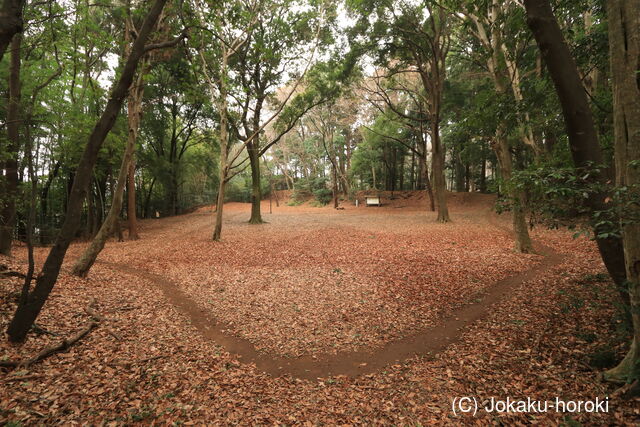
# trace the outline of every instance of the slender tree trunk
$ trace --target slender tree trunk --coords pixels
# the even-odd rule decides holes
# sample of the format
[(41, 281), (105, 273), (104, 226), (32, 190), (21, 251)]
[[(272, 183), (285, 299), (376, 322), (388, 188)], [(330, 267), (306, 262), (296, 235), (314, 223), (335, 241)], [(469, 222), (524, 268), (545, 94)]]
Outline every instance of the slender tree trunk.
[(85, 238), (93, 238), (96, 227), (96, 218), (95, 199), (93, 189), (94, 185), (94, 181), (92, 180), (89, 186), (88, 192), (86, 197), (87, 205), (87, 220), (85, 232)]
[(21, 299), (13, 318), (10, 323), (7, 332), (10, 342), (23, 342), (29, 330), (39, 314), (57, 280), (61, 266), (68, 248), (80, 224), (82, 204), (85, 198), (99, 151), (107, 135), (113, 126), (135, 75), (138, 62), (145, 52), (145, 44), (167, 0), (156, 0), (150, 9), (135, 40), (131, 53), (126, 61), (121, 74), (114, 86), (106, 106), (90, 135), (76, 172), (63, 225), (54, 245), (51, 249), (48, 256), (36, 281), (34, 289)]
[(136, 199), (135, 176), (135, 147), (128, 167), (127, 182), (127, 203), (128, 235), (128, 240), (138, 240), (139, 238), (137, 217), (136, 208)]
[(450, 217), (448, 211), (446, 196), (446, 184), (444, 172), (444, 148), (441, 143), (439, 132), (439, 126), (438, 119), (431, 123), (432, 129), (431, 135), (432, 137), (432, 158), (434, 178), (435, 196), (436, 194), (438, 216), (436, 221), (444, 223), (450, 221)]
[(130, 91), (127, 110), (128, 112), (128, 143), (127, 147), (132, 147), (131, 154), (127, 170), (127, 214), (129, 234), (128, 236), (129, 240), (139, 240), (136, 209), (135, 167), (135, 150), (139, 125), (141, 117), (142, 111), (141, 112), (143, 93), (143, 76), (141, 71), (134, 86)]
[(226, 179), (225, 173), (221, 169), (220, 176), (220, 180), (219, 187), (216, 204), (216, 219), (214, 231), (213, 236), (213, 241), (218, 241), (221, 239), (221, 235), (223, 216), (223, 208), (225, 195), (226, 185), (225, 179)]
[(58, 174), (61, 164), (59, 160), (55, 165), (52, 172), (50, 172), (45, 183), (42, 188), (40, 194), (41, 225), (40, 228), (40, 244), (48, 244), (50, 240), (51, 229), (48, 222), (48, 204), (49, 192), (53, 181)]
[[(595, 177), (593, 171), (593, 165), (603, 165), (602, 153), (588, 100), (579, 73), (548, 0), (524, 0), (527, 16), (527, 24), (533, 33), (556, 89), (563, 111), (573, 161), (576, 168), (590, 171), (595, 180), (606, 185), (607, 176)], [(623, 303), (629, 306), (629, 297), (626, 291), (626, 269), (622, 239), (617, 237), (600, 238), (602, 228), (594, 223), (594, 232), (601, 256), (608, 271), (619, 290)], [(590, 195), (586, 202), (593, 211), (603, 211), (609, 208), (605, 202), (606, 193)]]
[(416, 146), (415, 141), (414, 139), (413, 146), (413, 150), (411, 150), (411, 163), (410, 182), (410, 186), (411, 190), (415, 190), (416, 188), (415, 172), (416, 162), (416, 157), (415, 152)]
[[(92, 242), (78, 259), (75, 264), (72, 271), (73, 274), (80, 277), (86, 277), (90, 269), (94, 263), (110, 235), (113, 233), (122, 209), (125, 186), (128, 181), (127, 177), (131, 175), (130, 167), (133, 161), (141, 112), (141, 108), (143, 91), (143, 76), (144, 70), (141, 70), (134, 84), (129, 91), (128, 112), (128, 138), (121, 164), (117, 180), (116, 188), (113, 192), (112, 204), (106, 218)], [(135, 192), (133, 206), (135, 222)]]
[(454, 148), (455, 180), (455, 188), (456, 192), (465, 192), (465, 182), (466, 174), (465, 165), (463, 164), (459, 150), (455, 149)]
[(336, 162), (332, 160), (332, 179), (333, 205), (336, 210), (339, 206), (338, 195), (339, 191), (338, 184), (338, 180)]
[(482, 157), (481, 162), (481, 167), (479, 185), (479, 189), (481, 193), (485, 193), (486, 191), (486, 156), (483, 149)]
[(429, 176), (429, 171), (427, 165), (425, 156), (420, 156), (419, 160), (420, 166), (420, 171), (422, 174), (422, 178), (425, 184), (425, 189), (429, 198), (429, 207), (430, 211), (435, 212), (435, 198), (433, 192), (433, 190)]
[(77, 260), (72, 270), (72, 274), (81, 277), (86, 277), (88, 273), (104, 246), (109, 236), (113, 234), (123, 203), (123, 196), (129, 170), (129, 166), (135, 147), (136, 138), (130, 134), (121, 163), (115, 191), (113, 197), (111, 206), (107, 216), (91, 243)]
[(251, 224), (260, 224), (264, 222), (261, 216), (261, 185), (260, 168), (259, 145), (256, 139), (248, 144), (247, 147), (250, 163), (252, 181), (251, 204), (251, 216), (249, 222)]
[(9, 75), (9, 90), (7, 114), (7, 130), (8, 142), (7, 151), (8, 157), (4, 164), (5, 176), (2, 203), (2, 210), (0, 214), (0, 254), (11, 255), (13, 233), (16, 221), (16, 203), (18, 184), (18, 153), (20, 144), (19, 137), (19, 130), (20, 126), (19, 111), (21, 95), (20, 68), (20, 62), (22, 35), (17, 34), (11, 43), (11, 59)]
[(496, 142), (494, 147), (500, 166), (500, 171), (505, 188), (505, 193), (511, 196), (513, 206), (512, 211), (513, 228), (515, 235), (516, 250), (522, 253), (531, 253), (533, 250), (532, 243), (528, 231), (525, 212), (524, 208), (525, 204), (524, 196), (521, 192), (508, 189), (509, 181), (511, 180), (513, 168), (512, 162), (512, 158), (508, 141), (506, 137), (506, 131), (503, 124), (499, 124), (496, 131)]
[(372, 173), (373, 189), (377, 189), (376, 177), (375, 168), (376, 167), (372, 166)]
[(213, 241), (219, 241), (221, 237), (224, 201), (227, 181), (228, 171), (229, 140), (228, 127), (227, 104), (227, 94), (226, 87), (228, 54), (223, 46), (223, 54), (221, 70), (220, 85), (219, 112), (220, 110), (220, 143), (219, 186), (216, 205), (216, 219), (213, 237)]
[(171, 215), (179, 215), (178, 192), (178, 168), (177, 159), (170, 165), (170, 192), (169, 196), (170, 204), (170, 209)]
[[(471, 187), (471, 168), (469, 163), (467, 163), (464, 167), (465, 174), (465, 178), (464, 181), (465, 182), (464, 189), (465, 192), (469, 192)], [(474, 186), (475, 188), (475, 183)]]
[(143, 216), (147, 218), (151, 217), (150, 212), (149, 214), (150, 206), (150, 202), (154, 185), (157, 179), (155, 176), (152, 179), (150, 186), (145, 199), (144, 210), (144, 214)]
[(629, 193), (627, 199), (632, 203), (626, 203), (624, 210), (621, 224), (628, 290), (633, 328), (633, 337), (628, 353), (619, 365), (605, 373), (607, 378), (636, 384), (632, 389), (634, 394), (640, 394), (640, 221), (640, 208), (637, 203), (640, 192), (640, 172), (636, 164), (640, 162), (640, 78), (640, 2), (624, 0), (608, 0), (607, 5), (610, 61), (613, 87), (616, 184), (619, 188), (626, 188)]
[[(488, 51), (487, 62), (487, 67), (494, 82), (495, 89), (498, 94), (504, 96), (508, 94), (509, 85), (515, 101), (519, 103), (522, 99), (518, 79), (518, 70), (515, 63), (509, 59), (506, 47), (502, 40), (501, 27), (495, 24), (503, 14), (503, 3), (498, 0), (493, 0), (487, 10), (488, 18), (482, 19), (478, 16), (470, 15), (476, 26), (478, 38)], [(496, 135), (493, 148), (498, 158), (498, 165), (503, 184), (500, 190), (510, 197), (513, 205), (513, 225), (515, 237), (516, 250), (526, 253), (532, 252), (532, 247), (527, 227), (524, 207), (526, 199), (522, 193), (508, 189), (513, 170), (513, 160), (506, 134), (506, 126), (503, 122), (499, 122), (496, 131)], [(525, 118), (518, 116), (518, 130), (522, 140), (526, 144), (532, 143), (528, 136), (528, 117), (525, 113)], [(532, 147), (537, 155), (537, 147)]]

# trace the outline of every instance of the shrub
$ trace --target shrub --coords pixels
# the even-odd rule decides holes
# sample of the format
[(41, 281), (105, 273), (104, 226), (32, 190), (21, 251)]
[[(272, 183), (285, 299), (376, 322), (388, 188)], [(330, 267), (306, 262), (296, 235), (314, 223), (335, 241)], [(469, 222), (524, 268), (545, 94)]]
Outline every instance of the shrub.
[(317, 189), (313, 191), (313, 194), (317, 202), (321, 204), (321, 205), (325, 205), (327, 204), (332, 200), (333, 194), (332, 190), (329, 189), (325, 187), (326, 188)]

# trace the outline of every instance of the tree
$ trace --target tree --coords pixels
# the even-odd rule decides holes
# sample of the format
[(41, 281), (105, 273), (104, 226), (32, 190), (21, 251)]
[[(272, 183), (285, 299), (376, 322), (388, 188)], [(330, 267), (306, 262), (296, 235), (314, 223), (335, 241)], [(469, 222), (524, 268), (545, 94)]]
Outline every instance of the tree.
[[(561, 104), (567, 130), (572, 157), (575, 167), (582, 173), (588, 172), (592, 180), (605, 185), (608, 177), (594, 169), (603, 163), (602, 153), (587, 96), (582, 85), (580, 75), (548, 0), (525, 0), (524, 4), (527, 12), (527, 23), (535, 38), (553, 81)], [(620, 237), (612, 234), (608, 228), (595, 221), (592, 225), (600, 253), (609, 273), (618, 287), (627, 288), (627, 275), (623, 241)], [(591, 192), (585, 203), (595, 212), (609, 210), (606, 201), (609, 196), (606, 191)], [(624, 360), (622, 369), (612, 375), (624, 374), (625, 367), (633, 358)], [(612, 46), (612, 53), (618, 58), (617, 50), (621, 46)], [(620, 88), (621, 80), (615, 83)], [(623, 139), (617, 145), (621, 146)], [(613, 5), (612, 10), (618, 9)]]
[[(495, 89), (498, 96), (504, 99), (508, 94), (510, 87), (515, 101), (522, 101), (522, 95), (518, 68), (505, 44), (503, 32), (505, 10), (506, 6), (500, 0), (491, 0), (487, 7), (484, 16), (478, 8), (466, 13), (476, 28), (473, 32), (485, 50), (487, 69), (494, 83)], [(514, 170), (512, 149), (508, 136), (508, 123), (503, 120), (499, 120), (496, 126), (495, 137), (492, 143), (492, 147), (496, 154), (500, 168), (501, 176), (507, 187), (507, 192), (512, 199), (513, 225), (516, 241), (516, 248), (519, 252), (528, 253), (533, 251), (532, 243), (528, 231), (525, 210), (525, 194), (509, 186)], [(523, 117), (518, 116), (520, 135), (524, 143), (537, 148), (527, 122), (528, 115), (524, 113)]]
[(8, 157), (3, 166), (5, 173), (3, 189), (2, 208), (0, 212), (0, 253), (10, 256), (14, 228), (16, 220), (16, 203), (18, 184), (18, 152), (20, 148), (20, 136), (19, 132), (20, 124), (19, 114), (21, 94), (21, 84), (20, 77), (22, 36), (18, 34), (11, 42), (11, 60), (9, 76), (9, 90), (7, 116), (7, 132), (8, 142), (7, 151)]
[(155, 0), (146, 16), (121, 73), (112, 90), (110, 98), (103, 112), (90, 135), (75, 175), (68, 204), (64, 223), (53, 247), (52, 247), (32, 290), (27, 286), (23, 289), (15, 314), (8, 327), (7, 332), (10, 341), (15, 342), (23, 341), (46, 301), (57, 280), (61, 266), (68, 248), (80, 224), (82, 203), (86, 195), (87, 191), (100, 148), (114, 124), (134, 77), (138, 63), (148, 48), (145, 44), (151, 33), (164, 7), (166, 0)]
[(398, 144), (411, 151), (413, 156), (418, 158), (418, 181), (423, 183), (428, 195), (430, 210), (435, 211), (435, 202), (428, 164), (429, 150), (429, 126), (430, 120), (427, 110), (428, 99), (419, 73), (415, 69), (397, 68), (397, 66), (386, 71), (376, 70), (372, 76), (364, 82), (363, 89), (370, 95), (366, 97), (379, 114), (375, 124), (378, 124), (378, 118), (382, 118), (383, 123), (392, 120), (400, 124), (407, 129), (412, 136), (413, 141), (406, 137), (397, 135), (398, 130), (391, 126), (392, 132), (385, 132), (381, 129), (376, 130), (376, 126), (367, 130), (390, 141), (394, 144)]
[[(370, 40), (365, 48), (377, 55), (378, 65), (389, 69), (414, 71), (418, 73), (424, 89), (425, 99), (425, 112), (428, 118), (428, 129), (432, 158), (433, 185), (438, 213), (437, 222), (450, 222), (446, 198), (446, 182), (444, 173), (445, 163), (445, 148), (442, 143), (440, 132), (442, 109), (442, 101), (446, 71), (446, 60), (450, 46), (451, 37), (450, 12), (440, 4), (433, 2), (426, 2), (417, 6), (405, 3), (397, 4), (371, 1), (359, 3), (353, 5), (360, 15), (359, 23), (356, 27), (356, 32), (361, 33), (371, 30)], [(375, 16), (375, 20), (370, 19)]]
[(606, 378), (632, 383), (630, 393), (640, 395), (640, 207), (638, 203), (640, 194), (640, 5), (638, 1), (608, 0), (607, 5), (611, 72), (613, 88), (616, 184), (620, 192), (626, 191), (623, 216), (621, 220), (621, 226), (626, 272), (626, 279), (630, 300), (630, 306), (634, 333), (628, 353), (618, 366), (606, 372)]
[[(204, 76), (207, 86), (212, 105), (216, 106), (218, 117), (218, 140), (220, 145), (218, 194), (216, 200), (216, 217), (213, 236), (213, 241), (219, 241), (221, 237), (224, 203), (227, 184), (230, 179), (229, 156), (230, 152), (229, 113), (230, 82), (229, 75), (229, 61), (248, 40), (260, 13), (258, 3), (254, 5), (229, 3), (224, 2), (214, 6), (208, 3), (206, 9), (197, 3), (195, 10), (199, 27), (203, 29), (198, 42), (198, 61), (200, 65), (200, 73)], [(228, 15), (236, 19), (225, 19)]]
[[(310, 67), (321, 39), (326, 36), (326, 13), (324, 4), (317, 5), (309, 10), (305, 10), (297, 6), (297, 0), (269, 0), (262, 3), (260, 13), (254, 27), (232, 65), (234, 72), (234, 86), (240, 89), (234, 97), (239, 108), (238, 115), (230, 117), (230, 126), (236, 138), (241, 141), (246, 149), (252, 179), (251, 212), (250, 223), (259, 224), (263, 222), (260, 209), (261, 197), (260, 170), (260, 158), (266, 151), (264, 147), (273, 145), (273, 140), (261, 143), (262, 131), (282, 110), (297, 89), (298, 85)], [(274, 90), (285, 83), (287, 75), (297, 68), (298, 74), (286, 99), (266, 121), (263, 116), (268, 99)], [(233, 164), (238, 155), (234, 155), (229, 165), (230, 169), (240, 167), (241, 163)], [(305, 49), (310, 50), (309, 59), (303, 57)]]

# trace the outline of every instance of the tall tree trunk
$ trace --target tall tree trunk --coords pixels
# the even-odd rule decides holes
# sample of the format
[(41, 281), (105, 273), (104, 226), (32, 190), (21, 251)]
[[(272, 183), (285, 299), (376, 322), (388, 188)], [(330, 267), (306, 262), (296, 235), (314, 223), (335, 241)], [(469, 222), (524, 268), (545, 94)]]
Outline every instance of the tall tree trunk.
[(337, 171), (336, 162), (332, 160), (332, 183), (333, 203), (334, 207), (336, 210), (339, 206), (338, 193), (339, 193), (338, 182), (338, 175)]
[(136, 139), (130, 135), (124, 152), (110, 209), (106, 218), (90, 244), (76, 262), (72, 270), (72, 274), (81, 277), (86, 277), (90, 269), (94, 263), (109, 237), (113, 232), (121, 211), (123, 203), (124, 188), (126, 184), (129, 167), (135, 147), (135, 143)]
[(3, 0), (2, 5), (0, 8), (0, 59), (1, 61), (7, 48), (12, 41), (13, 37), (23, 31), (23, 9), (25, 4), (25, 0)]
[(54, 245), (51, 249), (36, 281), (34, 289), (23, 296), (9, 325), (7, 332), (10, 342), (23, 342), (29, 330), (39, 314), (57, 280), (61, 266), (68, 248), (80, 224), (82, 204), (85, 198), (99, 151), (104, 141), (114, 124), (134, 77), (138, 63), (145, 52), (145, 44), (167, 0), (156, 0), (150, 9), (144, 21), (120, 76), (114, 86), (106, 106), (90, 135), (78, 166), (73, 184), (63, 225)]
[[(129, 91), (129, 96), (127, 101), (128, 147), (132, 146), (131, 157), (128, 163), (127, 180), (127, 206), (128, 236), (129, 240), (139, 240), (136, 206), (136, 197), (135, 174), (136, 163), (135, 159), (136, 145), (139, 127), (142, 116), (142, 106), (144, 91), (144, 76), (146, 72), (149, 61), (144, 59), (137, 76)], [(126, 39), (129, 43), (127, 45), (127, 54), (130, 54), (130, 42), (132, 38), (134, 29), (134, 24), (130, 15), (132, 11), (128, 10), (128, 16), (126, 22)]]
[(170, 191), (169, 197), (170, 207), (170, 215), (179, 215), (178, 192), (178, 168), (177, 159), (170, 165), (170, 181), (169, 185)]
[(419, 160), (420, 166), (420, 171), (422, 175), (422, 179), (425, 184), (425, 189), (428, 195), (429, 199), (429, 207), (430, 211), (435, 212), (435, 198), (433, 192), (433, 190), (429, 176), (429, 172), (426, 161), (426, 153), (424, 156), (420, 156)]
[[(133, 159), (140, 119), (143, 90), (143, 76), (144, 70), (141, 69), (134, 84), (130, 89), (129, 93), (128, 110), (128, 139), (123, 155), (111, 206), (107, 216), (93, 240), (76, 262), (73, 268), (72, 273), (77, 276), (82, 277), (86, 277), (90, 269), (94, 263), (110, 235), (112, 235), (122, 209), (125, 186), (128, 182), (127, 178), (130, 174), (130, 169)], [(135, 198), (134, 200), (134, 221), (135, 219)]]
[(16, 221), (16, 203), (18, 184), (18, 152), (20, 147), (19, 134), (20, 121), (19, 116), (21, 93), (20, 68), (21, 63), (20, 58), (21, 52), (22, 34), (17, 34), (11, 43), (11, 59), (9, 75), (9, 87), (7, 117), (7, 134), (8, 140), (7, 151), (8, 157), (4, 164), (5, 175), (2, 202), (2, 210), (0, 214), (0, 254), (11, 255), (13, 233)]
[(439, 132), (439, 125), (438, 120), (431, 123), (432, 129), (431, 135), (432, 139), (432, 164), (434, 176), (434, 185), (437, 204), (437, 209), (438, 213), (437, 217), (437, 221), (443, 223), (451, 221), (448, 211), (446, 196), (446, 184), (444, 170), (444, 148), (441, 143)]
[(260, 161), (259, 152), (259, 146), (257, 142), (257, 135), (247, 146), (247, 151), (249, 156), (252, 181), (251, 204), (251, 215), (249, 223), (254, 224), (260, 224), (264, 222), (262, 219), (260, 206), (261, 202)]
[(640, 161), (640, 2), (624, 0), (608, 0), (607, 5), (610, 61), (613, 87), (616, 184), (619, 188), (627, 188), (629, 203), (625, 204), (624, 218), (621, 224), (628, 290), (633, 328), (633, 337), (628, 353), (619, 365), (605, 373), (605, 377), (630, 383), (635, 381), (635, 387), (631, 386), (634, 394), (640, 394), (640, 224), (640, 208), (637, 201), (640, 196), (640, 172), (636, 164)]
[(528, 231), (524, 207), (525, 203), (524, 195), (520, 191), (516, 191), (508, 188), (513, 172), (512, 158), (508, 141), (506, 135), (506, 130), (503, 124), (499, 124), (496, 131), (496, 140), (494, 148), (500, 167), (500, 171), (505, 188), (505, 193), (510, 195), (512, 202), (512, 215), (513, 227), (515, 235), (516, 250), (522, 253), (531, 253), (533, 250), (532, 243)]
[(86, 198), (87, 206), (87, 220), (85, 232), (85, 237), (92, 238), (97, 227), (96, 224), (96, 213), (94, 191), (93, 189), (95, 181), (91, 180)]
[(413, 150), (411, 150), (411, 160), (410, 181), (410, 189), (415, 191), (416, 187), (415, 173), (416, 163), (416, 157), (415, 152), (416, 146), (415, 141), (414, 139), (413, 146)]
[(143, 217), (147, 218), (151, 217), (151, 215), (149, 211), (150, 209), (150, 202), (154, 185), (157, 179), (155, 176), (152, 179), (149, 189), (145, 198), (144, 210)]
[(221, 239), (221, 235), (223, 216), (223, 209), (226, 187), (225, 176), (225, 172), (221, 170), (219, 176), (220, 180), (217, 198), (216, 205), (216, 219), (214, 231), (212, 240), (218, 241)]
[(136, 199), (135, 176), (135, 147), (129, 164), (127, 178), (127, 203), (128, 235), (128, 240), (138, 240), (139, 238), (137, 217), (136, 208)]
[(131, 157), (128, 164), (127, 177), (127, 204), (128, 236), (129, 240), (139, 240), (137, 220), (136, 205), (135, 170), (135, 150), (139, 125), (142, 113), (141, 109), (142, 105), (143, 91), (142, 72), (138, 77), (137, 82), (130, 92), (128, 103), (128, 142), (127, 147), (132, 146)]
[(454, 149), (453, 154), (454, 158), (454, 162), (455, 168), (454, 167), (455, 177), (455, 188), (456, 192), (465, 192), (465, 182), (466, 174), (465, 166), (462, 161), (460, 153), (458, 149)]
[(61, 166), (61, 162), (57, 161), (53, 169), (49, 174), (46, 181), (41, 190), (40, 195), (41, 222), (40, 229), (40, 243), (44, 245), (50, 242), (51, 227), (48, 221), (48, 210), (49, 192), (53, 181), (58, 174)]
[(483, 152), (481, 162), (481, 167), (479, 183), (479, 190), (482, 194), (486, 192), (486, 157), (483, 149)]
[[(605, 185), (608, 178), (604, 176), (594, 176), (593, 165), (602, 165), (603, 159), (592, 114), (576, 64), (566, 43), (548, 0), (524, 0), (527, 16), (527, 24), (533, 33), (554, 84), (562, 109), (568, 136), (571, 153), (576, 168), (590, 171), (595, 180)], [(619, 290), (624, 304), (629, 305), (629, 297), (626, 291), (626, 269), (622, 239), (617, 237), (599, 238), (604, 230), (594, 222), (593, 226), (599, 251), (606, 267)], [(586, 202), (592, 211), (603, 211), (609, 208), (605, 202), (606, 193), (590, 195)]]
[(213, 241), (220, 241), (221, 235), (223, 216), (223, 211), (226, 187), (228, 175), (229, 135), (228, 131), (227, 98), (227, 76), (228, 52), (223, 44), (223, 52), (221, 70), (221, 74), (219, 82), (220, 95), (218, 102), (220, 118), (220, 148), (219, 171), (219, 186), (216, 205), (216, 219), (213, 237)]
[(464, 172), (465, 170), (464, 177), (464, 183), (465, 181), (464, 190), (465, 192), (469, 192), (471, 187), (471, 168), (469, 163), (467, 163), (464, 167)]
[(376, 177), (375, 168), (376, 167), (372, 166), (372, 177), (373, 189), (377, 189)]
[[(504, 14), (502, 1), (493, 0), (487, 11), (488, 18), (483, 19), (479, 16), (470, 15), (476, 27), (479, 39), (488, 52), (486, 62), (497, 93), (502, 96), (506, 96), (510, 85), (515, 102), (523, 101), (519, 86), (518, 70), (515, 63), (510, 59), (505, 45), (503, 41), (500, 26), (496, 24)], [(513, 170), (513, 159), (506, 135), (506, 126), (504, 122), (499, 122), (497, 127), (495, 140), (492, 145), (498, 159), (499, 170), (504, 184), (500, 190), (509, 196), (513, 205), (513, 221), (516, 249), (521, 252), (528, 253), (532, 251), (531, 241), (528, 232), (524, 209), (525, 198), (523, 193), (509, 189), (509, 183)], [(518, 130), (522, 141), (530, 146), (533, 142), (529, 137), (528, 122), (528, 115), (524, 114), (525, 118), (518, 116)], [(537, 156), (537, 147), (532, 147)]]

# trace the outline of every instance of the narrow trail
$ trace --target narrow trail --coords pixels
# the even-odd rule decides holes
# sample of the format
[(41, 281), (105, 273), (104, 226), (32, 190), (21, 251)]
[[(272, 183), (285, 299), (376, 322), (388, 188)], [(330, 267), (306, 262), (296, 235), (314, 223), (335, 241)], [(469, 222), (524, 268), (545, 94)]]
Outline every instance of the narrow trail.
[[(388, 365), (398, 363), (417, 355), (435, 354), (444, 350), (447, 346), (460, 340), (461, 335), (470, 324), (487, 316), (490, 307), (504, 299), (510, 291), (525, 282), (545, 273), (553, 266), (561, 262), (564, 257), (549, 247), (537, 241), (533, 243), (537, 252), (544, 256), (540, 264), (510, 277), (501, 280), (486, 288), (480, 297), (479, 302), (465, 305), (454, 310), (440, 320), (439, 324), (407, 337), (386, 344), (382, 347), (371, 351), (340, 352), (336, 354), (318, 354), (295, 358), (277, 357), (257, 351), (249, 340), (236, 336), (228, 332), (228, 326), (220, 322), (208, 311), (198, 307), (197, 303), (170, 280), (160, 275), (126, 265), (103, 261), (99, 262), (121, 272), (139, 277), (149, 281), (158, 286), (170, 303), (187, 316), (194, 327), (205, 337), (224, 347), (226, 351), (238, 357), (242, 363), (255, 364), (258, 369), (273, 376), (291, 375), (296, 378), (313, 380), (332, 376), (343, 375), (354, 377), (379, 371)], [(490, 210), (486, 218), (491, 226), (506, 234), (513, 235), (511, 230), (497, 223), (495, 216)]]

